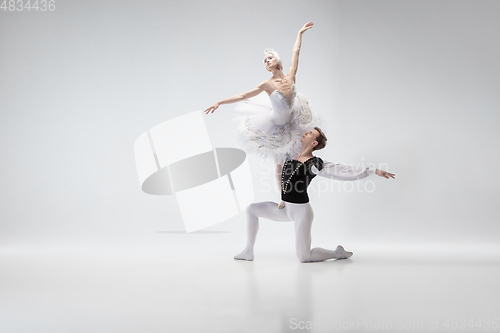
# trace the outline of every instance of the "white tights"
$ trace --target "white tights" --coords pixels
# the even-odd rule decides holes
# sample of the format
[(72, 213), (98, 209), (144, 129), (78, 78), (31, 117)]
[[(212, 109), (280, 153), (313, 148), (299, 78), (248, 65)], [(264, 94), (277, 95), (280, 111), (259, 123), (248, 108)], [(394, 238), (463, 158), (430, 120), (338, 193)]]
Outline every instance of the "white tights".
[(278, 203), (268, 201), (267, 202), (253, 203), (247, 209), (247, 245), (243, 252), (235, 256), (234, 259), (249, 260), (253, 260), (254, 256), (253, 252), (257, 234), (259, 227), (259, 217), (277, 221), (295, 221), (296, 252), (298, 259), (302, 262), (314, 262), (323, 261), (329, 259), (344, 259), (350, 257), (353, 253), (345, 251), (340, 244), (334, 251), (325, 249), (319, 247), (311, 249), (311, 230), (314, 214), (310, 203), (301, 204), (297, 204), (286, 202), (284, 209), (277, 209)]

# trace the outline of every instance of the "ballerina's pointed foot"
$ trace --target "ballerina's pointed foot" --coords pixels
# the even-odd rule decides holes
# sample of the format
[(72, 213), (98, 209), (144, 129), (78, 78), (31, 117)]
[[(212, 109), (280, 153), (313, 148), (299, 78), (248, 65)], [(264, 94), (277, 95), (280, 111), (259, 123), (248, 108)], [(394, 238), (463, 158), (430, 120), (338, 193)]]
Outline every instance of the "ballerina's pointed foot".
[(254, 255), (253, 253), (249, 253), (243, 252), (239, 254), (238, 253), (235, 257), (234, 255), (234, 259), (239, 260), (253, 261), (254, 259)]
[(352, 256), (354, 254), (351, 252), (345, 251), (345, 249), (340, 245), (338, 245), (336, 249), (336, 250), (340, 255), (341, 256), (337, 259), (346, 259)]

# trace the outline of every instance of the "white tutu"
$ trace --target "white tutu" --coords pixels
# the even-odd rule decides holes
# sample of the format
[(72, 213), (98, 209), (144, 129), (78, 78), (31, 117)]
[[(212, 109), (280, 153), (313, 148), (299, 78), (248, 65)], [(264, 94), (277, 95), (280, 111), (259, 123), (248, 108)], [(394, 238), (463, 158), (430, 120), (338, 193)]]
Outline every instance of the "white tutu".
[(315, 126), (319, 126), (321, 121), (308, 100), (303, 95), (296, 93), (293, 85), (290, 103), (281, 91), (276, 90), (268, 97), (265, 92), (255, 97), (237, 104), (235, 108), (235, 126), (238, 140), (243, 149), (248, 153), (254, 154), (264, 159), (271, 159), (282, 163), (287, 155), (294, 156), (300, 153), (302, 146), (300, 141), (305, 132), (312, 130)]

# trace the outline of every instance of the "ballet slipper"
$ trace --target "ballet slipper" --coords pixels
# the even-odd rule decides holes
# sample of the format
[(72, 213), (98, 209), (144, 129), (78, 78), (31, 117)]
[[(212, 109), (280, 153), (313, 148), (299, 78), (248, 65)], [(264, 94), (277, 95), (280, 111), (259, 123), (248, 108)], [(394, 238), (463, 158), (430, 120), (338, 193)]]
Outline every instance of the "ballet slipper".
[(238, 253), (235, 257), (234, 255), (234, 259), (239, 260), (253, 261), (254, 259), (254, 254), (252, 253), (247, 253), (243, 252), (239, 254)]
[(354, 254), (351, 252), (345, 251), (345, 250), (342, 245), (338, 245), (335, 251), (339, 253), (340, 255), (340, 257), (336, 259), (346, 259), (352, 256)]

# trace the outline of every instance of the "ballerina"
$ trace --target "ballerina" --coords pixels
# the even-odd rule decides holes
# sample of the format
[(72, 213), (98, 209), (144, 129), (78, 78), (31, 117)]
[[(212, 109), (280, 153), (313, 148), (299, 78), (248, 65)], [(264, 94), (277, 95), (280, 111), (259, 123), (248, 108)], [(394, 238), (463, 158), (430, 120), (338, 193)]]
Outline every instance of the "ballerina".
[(295, 90), (296, 77), (303, 33), (313, 27), (313, 22), (308, 22), (299, 30), (293, 50), (291, 65), (286, 75), (283, 72), (282, 61), (277, 52), (271, 49), (265, 49), (264, 67), (273, 74), (271, 78), (258, 84), (254, 89), (248, 91), (217, 102), (205, 110), (206, 114), (213, 113), (220, 105), (234, 103), (254, 97), (265, 91), (270, 98), (263, 100), (250, 100), (245, 104), (241, 104), (235, 109), (238, 139), (246, 152), (256, 154), (264, 158), (274, 159), (278, 163), (283, 163), (287, 154), (294, 155), (300, 153), (300, 139), (306, 130), (320, 124), (317, 116), (311, 107), (309, 101)]

